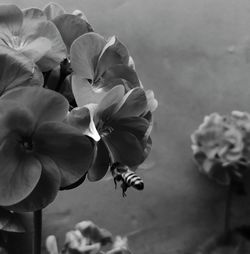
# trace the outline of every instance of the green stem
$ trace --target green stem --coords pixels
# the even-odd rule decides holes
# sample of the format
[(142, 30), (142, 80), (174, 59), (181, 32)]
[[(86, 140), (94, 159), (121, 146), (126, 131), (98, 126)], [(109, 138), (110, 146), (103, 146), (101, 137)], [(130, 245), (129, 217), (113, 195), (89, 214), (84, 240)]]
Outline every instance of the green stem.
[(41, 254), (41, 250), (42, 232), (42, 209), (33, 212), (33, 216), (34, 234), (33, 250), (33, 254)]

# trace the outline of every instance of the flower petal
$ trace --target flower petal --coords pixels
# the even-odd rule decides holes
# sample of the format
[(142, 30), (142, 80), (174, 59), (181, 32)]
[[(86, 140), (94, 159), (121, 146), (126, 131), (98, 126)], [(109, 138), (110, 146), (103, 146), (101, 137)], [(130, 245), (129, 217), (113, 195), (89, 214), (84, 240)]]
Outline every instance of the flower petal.
[(103, 84), (100, 86), (98, 87), (103, 88), (101, 87), (108, 89), (113, 86), (113, 83), (116, 84), (118, 79), (119, 80), (122, 79), (126, 80), (128, 85), (127, 90), (129, 90), (136, 87), (140, 87), (140, 81), (138, 77), (136, 72), (131, 68), (123, 64), (119, 64), (112, 66), (106, 70), (103, 74), (102, 79)]
[(0, 206), (7, 206), (12, 205), (24, 199), (30, 194), (37, 184), (40, 178), (42, 169), (41, 163), (35, 158), (30, 154), (26, 153), (22, 151), (15, 135), (12, 135), (1, 142), (0, 151)]
[(69, 112), (65, 120), (66, 123), (84, 132), (89, 126), (90, 122), (90, 113), (88, 108), (84, 107), (78, 107), (76, 108), (75, 108)]
[(126, 131), (131, 133), (136, 136), (139, 140), (143, 139), (149, 127), (149, 122), (145, 119), (141, 117), (130, 117), (126, 118), (118, 119), (118, 121), (115, 120), (110, 123), (111, 127), (116, 130), (119, 131)]
[(65, 117), (68, 111), (68, 103), (66, 99), (61, 95), (53, 91), (38, 87), (26, 87), (24, 88), (18, 88), (10, 91), (2, 96), (3, 99), (13, 100), (29, 109), (33, 114), (35, 118), (37, 123), (47, 121), (62, 121)]
[(4, 46), (0, 46), (0, 60), (1, 64), (0, 75), (1, 76), (0, 83), (0, 95), (6, 91), (17, 87), (24, 86), (42, 86), (43, 79), (39, 70), (36, 68), (34, 63), (29, 59), (20, 53), (8, 47)]
[(49, 204), (54, 200), (56, 196), (60, 186), (60, 177), (61, 177), (59, 169), (56, 165), (49, 157), (40, 155), (36, 155), (42, 166), (42, 170), (40, 179), (33, 191), (22, 201), (12, 206), (9, 206), (8, 209), (18, 212), (30, 212), (45, 208)]
[(8, 29), (12, 35), (17, 35), (19, 32), (22, 25), (23, 19), (23, 15), (21, 10), (15, 5), (0, 5), (0, 23), (1, 31)]
[(102, 140), (100, 140), (97, 144), (97, 151), (95, 159), (93, 164), (89, 170), (87, 176), (90, 181), (97, 181), (103, 178), (105, 175), (108, 169), (110, 164), (110, 160), (109, 153), (106, 147), (106, 146)]
[(112, 66), (117, 64), (121, 64), (128, 65), (129, 59), (129, 53), (125, 45), (120, 42), (115, 36), (112, 36), (106, 44), (103, 49), (100, 55), (98, 60), (96, 73), (97, 73), (96, 79), (99, 79), (106, 70)]
[(88, 20), (86, 16), (83, 11), (77, 9), (73, 11), (72, 14), (77, 16), (86, 21), (87, 23), (88, 21)]
[(22, 10), (23, 14), (23, 26), (27, 28), (30, 27), (30, 28), (34, 26), (37, 22), (42, 21), (46, 21), (47, 19), (47, 18), (43, 11), (37, 8), (32, 8), (34, 7), (30, 8), (29, 8)]
[[(44, 72), (48, 71), (56, 67), (63, 59), (67, 57), (67, 50), (59, 32), (54, 24), (50, 21), (37, 21), (39, 22), (34, 22), (33, 26), (28, 26), (28, 22), (23, 24), (22, 31), (22, 37), (25, 42), (25, 46), (28, 47), (27, 45), (31, 43), (35, 40), (42, 37), (47, 39), (50, 43), (50, 49), (45, 52), (43, 47), (40, 52), (44, 52), (43, 56), (37, 63), (40, 69)], [(38, 47), (36, 51), (40, 50)]]
[(52, 45), (51, 44), (50, 40), (47, 40), (49, 39), (43, 37), (39, 37), (24, 46), (20, 51), (23, 54), (30, 59), (31, 59), (35, 62), (39, 61), (39, 60), (47, 54), (50, 50)]
[(105, 121), (108, 118), (112, 116), (114, 110), (118, 104), (119, 104), (123, 97), (125, 93), (125, 91), (124, 86), (120, 85), (118, 85), (111, 89), (104, 97), (99, 104), (96, 110), (96, 113), (98, 117)]
[(62, 177), (61, 187), (69, 185), (75, 182), (85, 174), (89, 168), (92, 162), (93, 158), (93, 144), (88, 137), (84, 136), (76, 129), (72, 127), (62, 123), (49, 122), (41, 125), (37, 130), (34, 137), (35, 149), (37, 153), (46, 155), (50, 157), (56, 164), (61, 171)]
[(53, 235), (49, 235), (46, 239), (45, 246), (46, 244), (46, 248), (49, 253), (50, 254), (59, 254), (58, 248), (57, 245), (56, 237)]
[(125, 118), (129, 117), (138, 116), (145, 112), (145, 110), (147, 106), (147, 99), (144, 90), (140, 88), (135, 88), (131, 90), (130, 90), (124, 97), (123, 99), (118, 106), (115, 113), (114, 118)]
[(90, 137), (96, 141), (99, 141), (101, 137), (100, 136), (96, 128), (94, 120), (94, 117), (97, 106), (97, 104), (87, 104), (86, 106), (85, 104), (85, 109), (86, 107), (89, 111), (90, 120), (88, 128), (84, 131), (84, 134)]
[(59, 31), (66, 46), (68, 50), (69, 51), (72, 44), (75, 39), (84, 34), (89, 32), (93, 32), (93, 30), (89, 24), (84, 20), (79, 17), (72, 14), (65, 14), (58, 16), (52, 20), (53, 22), (56, 26)]
[(95, 72), (98, 59), (99, 56), (102, 50), (106, 43), (105, 39), (100, 35), (96, 33), (91, 32), (81, 36), (74, 41), (71, 47), (70, 52), (71, 65), (73, 70), (77, 75), (81, 75), (82, 77), (91, 81), (91, 84), (93, 81), (95, 76)]
[(72, 89), (76, 102), (78, 106), (79, 107), (83, 106), (87, 104), (94, 103), (99, 103), (102, 99), (105, 96), (106, 92), (99, 90), (94, 89), (90, 84), (87, 79), (85, 79), (80, 76), (76, 75), (72, 75)]
[(158, 106), (158, 102), (155, 98), (154, 93), (152, 90), (148, 90), (146, 91), (147, 103), (147, 110), (145, 111), (149, 111), (151, 112), (155, 111)]
[(129, 166), (133, 166), (138, 165), (144, 161), (144, 152), (143, 148), (138, 140), (135, 135), (125, 131), (117, 131), (115, 130), (103, 138), (104, 141), (107, 146), (112, 154), (113, 160)]
[(10, 101), (0, 100), (0, 130), (1, 128), (0, 137), (0, 144), (10, 135), (16, 135), (17, 141), (22, 137), (29, 137), (31, 136), (35, 126), (35, 121), (34, 117), (31, 112), (14, 101)]
[(44, 7), (43, 11), (47, 17), (48, 20), (51, 20), (63, 14), (65, 14), (65, 12), (64, 8), (60, 5), (56, 3), (49, 3), (48, 5)]

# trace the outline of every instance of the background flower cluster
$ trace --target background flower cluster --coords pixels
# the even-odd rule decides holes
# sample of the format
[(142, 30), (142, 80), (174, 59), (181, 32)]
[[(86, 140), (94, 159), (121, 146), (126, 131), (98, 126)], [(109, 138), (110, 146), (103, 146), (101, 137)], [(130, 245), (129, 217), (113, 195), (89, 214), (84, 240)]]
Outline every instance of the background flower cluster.
[(107, 230), (99, 227), (91, 221), (82, 221), (75, 225), (74, 229), (66, 233), (64, 245), (61, 252), (59, 251), (56, 239), (54, 235), (48, 236), (46, 240), (46, 245), (47, 251), (51, 254), (57, 254), (61, 253), (70, 254), (126, 254), (131, 254), (131, 253), (128, 247), (127, 238), (125, 237), (116, 236), (114, 239), (111, 233)]
[(135, 64), (126, 46), (116, 37), (105, 38), (94, 31), (83, 12), (77, 10), (71, 14), (66, 12), (61, 6), (51, 3), (43, 9), (31, 8), (22, 10), (14, 5), (0, 5), (0, 59), (2, 66), (0, 75), (0, 206), (11, 211), (34, 211), (45, 207), (54, 200), (59, 190), (74, 188), (83, 182), (86, 176), (92, 181), (100, 180), (115, 161), (126, 165), (135, 170), (147, 157), (151, 149), (152, 142), (150, 136), (153, 124), (152, 112), (156, 109), (157, 103), (153, 91), (144, 89), (136, 71)]
[(193, 153), (196, 161), (201, 171), (206, 174), (214, 178), (219, 182), (224, 184), (228, 184), (232, 175), (240, 178), (250, 164), (250, 114), (246, 112), (234, 111), (229, 115), (222, 115), (215, 113), (205, 117), (203, 122), (195, 132), (191, 136)]

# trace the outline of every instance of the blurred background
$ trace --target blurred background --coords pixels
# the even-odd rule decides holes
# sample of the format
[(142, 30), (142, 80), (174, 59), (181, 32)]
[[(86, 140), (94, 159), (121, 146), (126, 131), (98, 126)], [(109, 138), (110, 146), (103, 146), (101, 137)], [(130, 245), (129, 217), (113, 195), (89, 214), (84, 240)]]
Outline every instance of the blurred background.
[[(54, 0), (70, 12), (76, 9), (83, 10), (95, 31), (105, 36), (117, 35), (120, 40), (127, 45), (136, 65), (137, 71), (144, 86), (149, 89), (153, 89), (160, 105), (155, 113), (155, 124), (152, 135), (153, 141), (153, 149), (150, 156), (137, 172), (144, 180), (146, 189), (142, 192), (129, 188), (126, 199), (122, 197), (120, 189), (115, 190), (112, 179), (108, 176), (102, 181), (95, 183), (86, 182), (75, 190), (60, 192), (54, 203), (44, 210), (44, 235), (55, 234), (62, 245), (65, 232), (72, 228), (74, 224), (82, 220), (90, 220), (116, 234), (128, 236), (131, 250), (136, 254), (184, 254), (193, 253), (197, 247), (208, 238), (222, 229), (225, 189), (217, 185), (199, 173), (192, 160), (190, 135), (203, 120), (204, 115), (214, 112), (227, 113), (236, 110), (250, 111), (250, 1), (246, 0), (107, 0)], [(233, 224), (240, 224), (250, 220), (249, 200), (245, 198), (236, 198), (233, 204)], [(47, 4), (47, 0), (16, 0), (12, 2), (21, 7), (42, 7)], [(0, 4), (8, 2), (0, 0)]]

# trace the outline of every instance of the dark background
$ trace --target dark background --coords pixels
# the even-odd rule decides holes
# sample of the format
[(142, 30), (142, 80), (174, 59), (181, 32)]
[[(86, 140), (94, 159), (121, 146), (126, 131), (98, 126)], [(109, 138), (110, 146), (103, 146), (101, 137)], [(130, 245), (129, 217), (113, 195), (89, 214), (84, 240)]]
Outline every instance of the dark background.
[[(128, 235), (131, 249), (135, 254), (172, 254), (193, 253), (196, 247), (213, 234), (222, 228), (225, 190), (199, 173), (192, 160), (192, 153), (190, 147), (190, 135), (202, 121), (204, 115), (214, 112), (227, 113), (234, 109), (250, 111), (250, 2), (246, 0), (95, 0), (57, 0), (69, 12), (77, 8), (84, 11), (95, 31), (105, 36), (117, 35), (119, 39), (127, 45), (135, 61), (137, 70), (144, 86), (154, 90), (160, 105), (155, 113), (155, 126), (152, 134), (153, 142), (153, 151), (138, 173), (145, 181), (145, 189), (142, 193), (129, 188), (126, 199), (122, 198), (120, 189), (115, 191), (113, 182), (109, 176), (102, 181), (95, 183), (86, 183), (74, 190), (60, 193), (53, 204), (45, 209), (44, 222), (44, 235), (57, 234), (62, 245), (65, 232), (73, 227), (74, 223), (84, 220), (92, 220), (99, 225), (108, 229), (115, 234)], [(248, 221), (250, 211), (247, 198), (238, 198), (234, 200), (233, 219), (235, 225)], [(43, 7), (48, 1), (17, 0), (13, 2), (22, 7)], [(0, 4), (8, 2), (0, 0)]]

